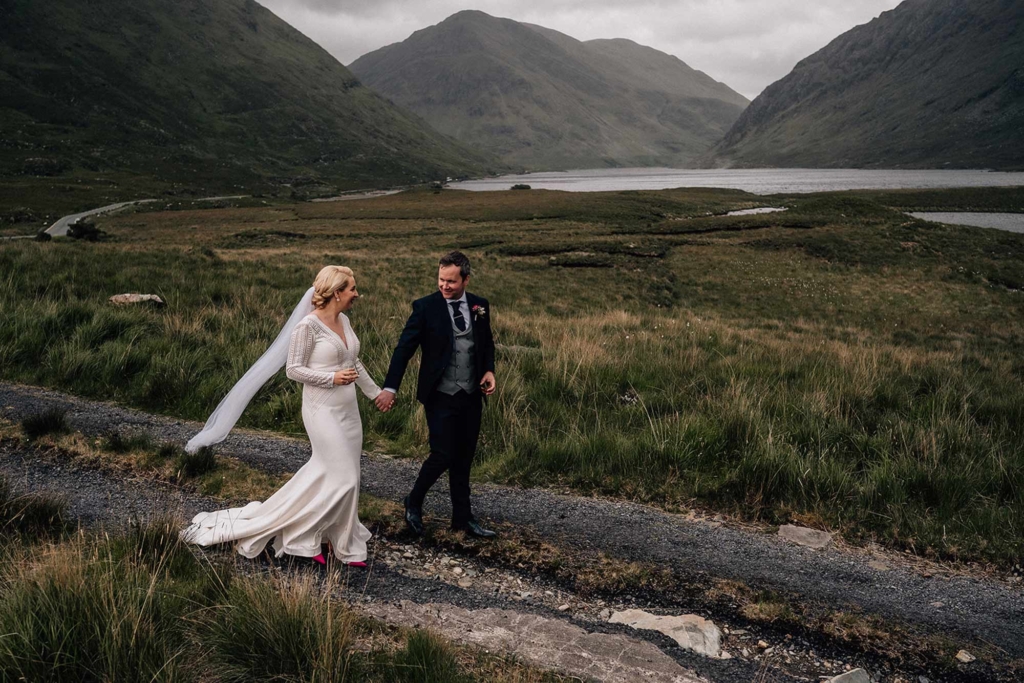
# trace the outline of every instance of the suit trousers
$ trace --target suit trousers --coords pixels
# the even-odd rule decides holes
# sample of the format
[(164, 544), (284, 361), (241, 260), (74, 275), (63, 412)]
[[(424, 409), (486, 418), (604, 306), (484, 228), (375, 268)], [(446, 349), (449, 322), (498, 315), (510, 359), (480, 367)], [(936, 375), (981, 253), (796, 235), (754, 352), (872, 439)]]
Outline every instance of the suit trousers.
[(412, 506), (421, 507), (427, 492), (444, 471), (448, 470), (452, 509), (452, 525), (458, 526), (472, 519), (470, 500), (470, 468), (474, 457), (481, 424), (482, 406), (482, 395), (479, 391), (469, 394), (461, 390), (452, 396), (436, 390), (424, 405), (429, 434), (430, 455), (422, 466), (409, 498)]

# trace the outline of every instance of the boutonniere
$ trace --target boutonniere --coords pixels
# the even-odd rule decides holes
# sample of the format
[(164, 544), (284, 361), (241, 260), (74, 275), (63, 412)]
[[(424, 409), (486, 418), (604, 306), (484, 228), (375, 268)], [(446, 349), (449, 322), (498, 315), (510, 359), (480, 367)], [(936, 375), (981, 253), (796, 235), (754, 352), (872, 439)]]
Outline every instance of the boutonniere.
[(474, 319), (479, 319), (487, 316), (487, 312), (484, 306), (478, 305), (474, 305), (471, 310), (474, 317)]

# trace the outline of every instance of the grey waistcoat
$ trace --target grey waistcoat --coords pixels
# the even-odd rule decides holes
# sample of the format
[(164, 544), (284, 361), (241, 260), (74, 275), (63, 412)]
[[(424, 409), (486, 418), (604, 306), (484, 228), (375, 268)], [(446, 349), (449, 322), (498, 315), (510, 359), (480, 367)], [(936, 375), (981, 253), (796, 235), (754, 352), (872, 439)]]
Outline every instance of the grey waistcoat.
[(438, 390), (449, 395), (454, 395), (461, 389), (467, 393), (472, 394), (478, 390), (475, 363), (475, 342), (473, 337), (471, 325), (467, 324), (467, 330), (460, 332), (452, 323), (455, 340), (454, 347), (450, 362), (446, 369), (438, 386)]

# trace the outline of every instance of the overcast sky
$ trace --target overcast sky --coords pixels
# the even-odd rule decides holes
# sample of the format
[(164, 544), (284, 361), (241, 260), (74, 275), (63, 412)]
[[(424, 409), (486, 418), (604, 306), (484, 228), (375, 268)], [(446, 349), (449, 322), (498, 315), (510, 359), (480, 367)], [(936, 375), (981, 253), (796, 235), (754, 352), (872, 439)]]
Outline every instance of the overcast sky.
[(520, 0), (511, 2), (492, 0), (258, 0), (347, 65), (365, 53), (407, 38), (412, 32), (436, 24), (457, 11), (472, 9), (554, 29), (581, 40), (601, 38), (627, 38), (673, 55), (752, 99), (771, 83), (786, 75), (799, 60), (813, 53), (840, 34), (900, 4), (899, 0)]

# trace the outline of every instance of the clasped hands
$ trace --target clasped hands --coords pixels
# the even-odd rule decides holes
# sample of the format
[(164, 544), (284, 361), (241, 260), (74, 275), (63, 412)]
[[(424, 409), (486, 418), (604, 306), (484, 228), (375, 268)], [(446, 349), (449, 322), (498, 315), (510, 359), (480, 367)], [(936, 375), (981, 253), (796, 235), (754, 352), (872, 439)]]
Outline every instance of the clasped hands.
[[(387, 412), (393, 408), (395, 403), (395, 393), (388, 390), (383, 390), (378, 395), (374, 401), (377, 408), (382, 412)], [(492, 395), (496, 389), (496, 379), (493, 372), (488, 371), (484, 375), (480, 382), (481, 391), (486, 396)]]

